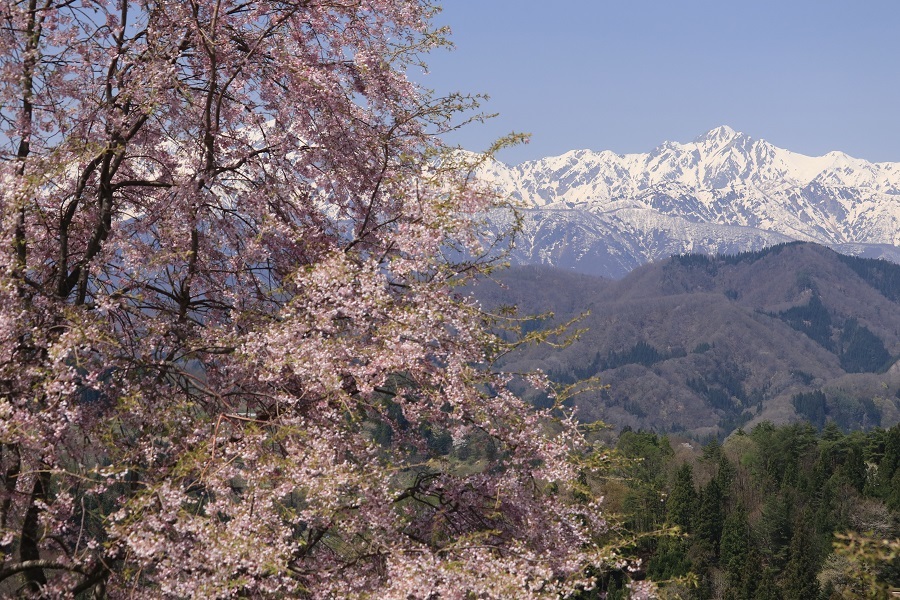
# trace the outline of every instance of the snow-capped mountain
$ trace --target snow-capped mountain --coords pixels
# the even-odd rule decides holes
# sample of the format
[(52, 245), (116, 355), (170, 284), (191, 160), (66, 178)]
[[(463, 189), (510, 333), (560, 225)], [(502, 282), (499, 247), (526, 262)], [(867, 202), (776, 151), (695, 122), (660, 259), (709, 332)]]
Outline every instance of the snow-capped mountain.
[(648, 154), (620, 154), (580, 150), (511, 167), (495, 161), (481, 175), (524, 206), (524, 228), (517, 242), (515, 257), (519, 262), (552, 264), (617, 278), (640, 264), (679, 253), (735, 253), (793, 240), (815, 241), (843, 253), (900, 261), (900, 163), (870, 163), (836, 151), (814, 158), (785, 150), (722, 125), (689, 143), (666, 142)]

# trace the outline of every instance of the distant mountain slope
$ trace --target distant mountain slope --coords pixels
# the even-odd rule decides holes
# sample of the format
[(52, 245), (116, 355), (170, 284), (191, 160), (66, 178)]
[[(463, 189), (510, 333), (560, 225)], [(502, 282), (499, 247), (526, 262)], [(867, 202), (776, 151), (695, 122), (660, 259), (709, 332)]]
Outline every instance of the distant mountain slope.
[(701, 436), (726, 433), (747, 422), (768, 419), (777, 422), (808, 419), (820, 426), (830, 419), (847, 428), (888, 426), (900, 420), (900, 367), (891, 367), (900, 355), (900, 266), (888, 262), (842, 256), (817, 244), (792, 243), (732, 256), (684, 255), (638, 268), (621, 280), (595, 279), (563, 270), (535, 266), (511, 270), (502, 277), (506, 290), (487, 283), (477, 290), (486, 305), (517, 304), (524, 313), (554, 311), (559, 322), (582, 311), (591, 311), (578, 326), (589, 329), (578, 342), (562, 350), (535, 347), (512, 357), (506, 366), (512, 369), (544, 368), (556, 381), (569, 382), (599, 374), (609, 390), (583, 395), (578, 401), (580, 418), (661, 431), (685, 431)]
[(753, 250), (790, 240), (813, 241), (844, 253), (900, 261), (900, 163), (869, 163), (835, 151), (820, 157), (809, 157), (782, 149), (722, 126), (686, 144), (667, 142), (649, 153), (624, 155), (583, 150), (512, 166), (492, 162), (480, 175), (524, 205), (524, 229), (514, 257), (522, 264), (548, 264), (618, 278), (635, 266), (682, 252), (721, 253)]

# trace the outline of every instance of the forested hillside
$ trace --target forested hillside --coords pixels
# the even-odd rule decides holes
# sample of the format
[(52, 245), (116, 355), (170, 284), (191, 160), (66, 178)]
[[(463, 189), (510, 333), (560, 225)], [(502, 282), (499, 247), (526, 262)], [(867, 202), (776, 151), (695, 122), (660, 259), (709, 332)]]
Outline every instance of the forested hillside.
[[(832, 421), (845, 431), (890, 426), (900, 421), (900, 371), (891, 367), (900, 355), (900, 267), (886, 261), (845, 257), (816, 244), (793, 243), (731, 256), (682, 255), (637, 269), (620, 282), (540, 267), (517, 268), (502, 276), (502, 286), (484, 285), (475, 290), (486, 306), (516, 305), (523, 314), (555, 313), (522, 324), (523, 331), (560, 323), (581, 314), (577, 327), (584, 329), (580, 339), (567, 348), (535, 347), (510, 357), (506, 365), (512, 370), (543, 369), (561, 385), (597, 376), (608, 387), (583, 394), (576, 400), (582, 421), (602, 420), (615, 425), (689, 434), (699, 440), (724, 436), (737, 428), (768, 420), (777, 423), (808, 421), (820, 429)], [(541, 405), (543, 396), (531, 399)]]
[[(624, 479), (611, 478), (606, 487), (607, 507), (621, 514), (623, 526), (637, 536), (634, 551), (644, 559), (644, 576), (661, 583), (666, 597), (689, 599), (725, 598), (731, 600), (836, 600), (846, 598), (887, 598), (890, 588), (900, 588), (900, 560), (897, 556), (900, 515), (900, 426), (844, 435), (833, 422), (820, 433), (806, 423), (779, 427), (763, 422), (752, 429), (735, 431), (722, 445), (714, 440), (703, 446), (681, 438), (625, 429), (618, 439), (617, 450), (628, 459), (617, 471)], [(623, 579), (614, 574), (605, 580), (603, 588), (583, 598), (625, 598)], [(655, 535), (666, 530), (670, 535)]]

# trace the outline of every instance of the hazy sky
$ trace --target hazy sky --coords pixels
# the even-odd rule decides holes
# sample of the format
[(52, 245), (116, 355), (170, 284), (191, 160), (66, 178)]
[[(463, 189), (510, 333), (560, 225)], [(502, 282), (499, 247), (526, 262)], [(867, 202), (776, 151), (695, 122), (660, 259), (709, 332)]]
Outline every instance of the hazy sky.
[(647, 152), (664, 140), (687, 142), (715, 126), (724, 124), (792, 151), (818, 156), (834, 149), (872, 161), (900, 161), (900, 0), (509, 0), (446, 0), (438, 22), (452, 27), (456, 50), (430, 56), (431, 73), (420, 80), (440, 92), (452, 90), (490, 94), (485, 110), (502, 114), (487, 125), (475, 125), (451, 140), (473, 150), (485, 149), (492, 139), (511, 131), (531, 132), (531, 144), (502, 152), (500, 159), (513, 163), (583, 148), (621, 152)]

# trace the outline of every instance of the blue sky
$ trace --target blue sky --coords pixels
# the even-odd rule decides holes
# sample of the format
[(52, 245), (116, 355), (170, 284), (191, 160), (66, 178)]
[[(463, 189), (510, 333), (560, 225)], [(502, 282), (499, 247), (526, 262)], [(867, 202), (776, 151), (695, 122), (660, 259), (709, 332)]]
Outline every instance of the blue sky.
[(446, 0), (437, 22), (452, 27), (455, 51), (434, 53), (430, 58), (431, 73), (418, 79), (440, 93), (452, 90), (490, 94), (485, 110), (501, 114), (487, 125), (474, 125), (450, 140), (473, 150), (485, 149), (494, 138), (511, 131), (531, 132), (531, 144), (503, 151), (500, 158), (510, 164), (582, 148), (620, 152), (647, 152), (664, 140), (687, 142), (715, 126), (724, 124), (784, 148), (814, 156), (836, 149), (872, 161), (900, 161), (900, 0), (555, 0)]

